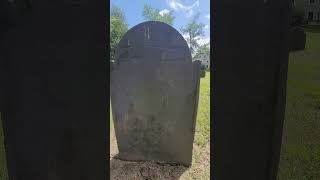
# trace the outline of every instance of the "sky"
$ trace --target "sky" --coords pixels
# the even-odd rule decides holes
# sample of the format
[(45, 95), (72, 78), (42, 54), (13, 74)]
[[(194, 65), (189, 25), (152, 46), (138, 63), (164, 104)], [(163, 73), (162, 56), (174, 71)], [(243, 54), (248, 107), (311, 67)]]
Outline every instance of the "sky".
[(205, 36), (197, 42), (201, 44), (205, 43), (210, 42), (210, 0), (110, 0), (110, 6), (115, 5), (121, 9), (124, 12), (129, 29), (138, 24), (145, 21), (142, 15), (143, 9), (144, 4), (150, 5), (152, 8), (160, 10), (160, 13), (166, 13), (169, 11), (173, 11), (173, 15), (176, 17), (173, 23), (173, 27), (178, 31), (188, 23), (192, 20), (193, 15), (200, 12), (199, 22), (205, 24), (204, 33), (205, 31)]

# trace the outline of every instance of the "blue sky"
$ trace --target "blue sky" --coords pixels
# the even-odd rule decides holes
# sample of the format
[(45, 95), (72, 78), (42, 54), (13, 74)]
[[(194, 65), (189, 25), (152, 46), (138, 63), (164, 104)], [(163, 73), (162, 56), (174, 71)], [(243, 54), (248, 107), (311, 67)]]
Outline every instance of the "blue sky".
[(148, 4), (153, 8), (159, 9), (161, 13), (165, 13), (168, 11), (173, 11), (175, 18), (173, 26), (179, 31), (183, 27), (192, 19), (192, 16), (198, 12), (200, 13), (199, 21), (206, 25), (204, 30), (206, 35), (198, 43), (205, 43), (210, 41), (210, 0), (110, 0), (110, 5), (115, 5), (122, 9), (125, 14), (127, 23), (130, 28), (144, 21), (142, 14), (144, 4)]

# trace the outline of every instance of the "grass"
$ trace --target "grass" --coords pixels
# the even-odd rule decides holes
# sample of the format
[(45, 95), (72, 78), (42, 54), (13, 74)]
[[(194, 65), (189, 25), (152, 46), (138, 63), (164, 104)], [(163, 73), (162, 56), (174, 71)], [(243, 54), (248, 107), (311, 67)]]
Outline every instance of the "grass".
[(113, 119), (112, 112), (111, 101), (110, 103), (110, 128), (113, 128)]
[(5, 153), (4, 145), (3, 140), (3, 135), (1, 117), (1, 112), (0, 114), (0, 180), (4, 180), (8, 179), (7, 174), (6, 160)]
[(210, 72), (207, 71), (204, 78), (201, 78), (200, 83), (199, 100), (198, 104), (198, 108), (196, 122), (196, 126), (194, 143), (193, 156), (193, 166), (186, 174), (184, 178), (187, 179), (210, 179)]
[(280, 180), (318, 180), (320, 177), (320, 29), (317, 33), (313, 30), (312, 32), (307, 31), (307, 39), (305, 52), (290, 52), (287, 87), (287, 96), (286, 115), (284, 125), (283, 139), (280, 160), (278, 178)]
[(306, 34), (307, 32), (306, 47), (305, 52), (311, 52), (320, 53), (320, 26), (316, 27), (318, 28), (305, 28)]
[(204, 146), (210, 142), (210, 72), (206, 72), (206, 76), (203, 78), (201, 78), (200, 85), (199, 100), (196, 124), (195, 142), (197, 145)]

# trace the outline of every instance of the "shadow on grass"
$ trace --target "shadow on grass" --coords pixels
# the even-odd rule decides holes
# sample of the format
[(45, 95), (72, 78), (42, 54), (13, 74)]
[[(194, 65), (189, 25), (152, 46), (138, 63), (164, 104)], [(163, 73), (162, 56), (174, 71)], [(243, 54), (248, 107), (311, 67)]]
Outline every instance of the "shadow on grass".
[(142, 162), (124, 161), (114, 158), (113, 157), (110, 161), (110, 179), (129, 179), (144, 180), (159, 179), (163, 180), (167, 179), (174, 180), (178, 180), (183, 173), (188, 169), (187, 167), (174, 165), (160, 164), (152, 162), (148, 162), (144, 161)]

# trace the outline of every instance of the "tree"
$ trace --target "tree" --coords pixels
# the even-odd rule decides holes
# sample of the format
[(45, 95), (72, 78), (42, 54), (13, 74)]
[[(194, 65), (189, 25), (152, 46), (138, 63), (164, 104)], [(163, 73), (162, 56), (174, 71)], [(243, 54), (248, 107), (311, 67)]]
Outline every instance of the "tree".
[(200, 44), (195, 54), (194, 58), (200, 57), (202, 55), (210, 55), (210, 44), (208, 43), (202, 45), (201, 46)]
[(110, 60), (114, 60), (115, 56), (115, 50), (118, 44), (122, 37), (128, 30), (128, 26), (126, 23), (125, 16), (121, 9), (114, 5), (111, 7), (110, 16)]
[(144, 5), (143, 12), (143, 16), (145, 20), (150, 21), (158, 21), (166, 23), (170, 25), (173, 25), (173, 22), (175, 18), (172, 11), (169, 11), (165, 13), (160, 14), (160, 13), (159, 9), (155, 9), (151, 8), (152, 7), (148, 5)]
[(203, 61), (208, 60), (210, 61), (210, 43), (205, 43), (207, 44), (199, 45), (199, 46), (193, 58), (194, 59), (200, 60), (201, 62), (201, 67), (204, 69), (208, 69), (205, 65)]
[(112, 5), (110, 13), (110, 16), (119, 18), (122, 22), (123, 22), (127, 21), (125, 20), (125, 16), (121, 9), (118, 7), (114, 5)]
[(191, 53), (194, 54), (197, 49), (199, 46), (198, 42), (197, 42), (200, 38), (204, 36), (204, 31), (203, 29), (205, 25), (203, 23), (197, 22), (198, 19), (200, 14), (198, 12), (198, 14), (194, 16), (194, 17), (186, 26), (186, 27), (181, 29), (182, 34), (186, 35), (188, 37), (186, 38), (189, 44)]
[(291, 22), (291, 26), (293, 26), (294, 27), (303, 25), (305, 23), (304, 16), (304, 11), (305, 13), (304, 9), (306, 2), (303, 0), (292, 0), (292, 9), (291, 14), (292, 12)]

